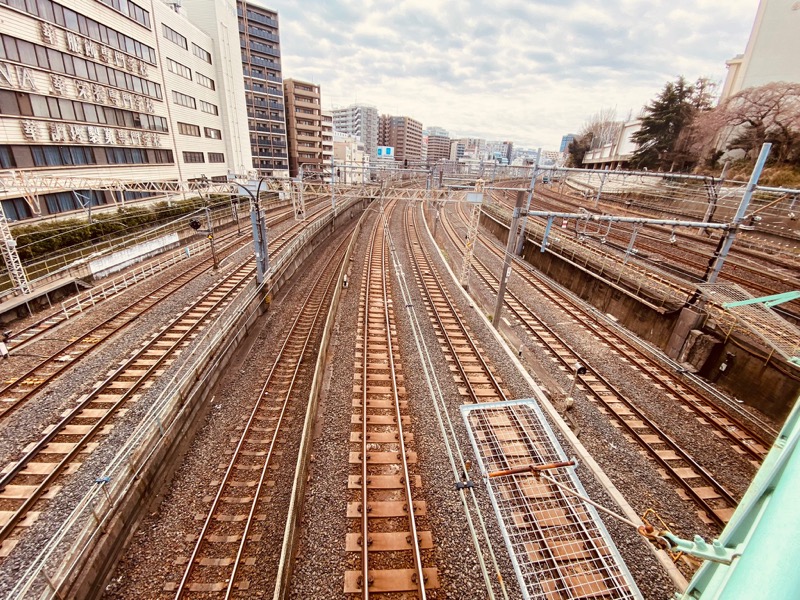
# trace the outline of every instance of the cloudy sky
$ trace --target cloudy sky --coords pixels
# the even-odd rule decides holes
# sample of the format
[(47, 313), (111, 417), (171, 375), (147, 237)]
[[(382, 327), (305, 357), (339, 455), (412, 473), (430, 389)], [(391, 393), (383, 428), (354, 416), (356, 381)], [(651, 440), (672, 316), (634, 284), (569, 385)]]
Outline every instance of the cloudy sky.
[(321, 85), (323, 108), (343, 107), (357, 101), (376, 105), (380, 113), (411, 116), (427, 125), (443, 126), (454, 135), (513, 140), (516, 145), (557, 150), (562, 134), (578, 131), (589, 117), (602, 108), (616, 108), (619, 119), (653, 99), (665, 82), (681, 74), (692, 80), (704, 75), (722, 83), (726, 74), (725, 60), (744, 51), (759, 1), (755, 0), (258, 0), (279, 14), (284, 77), (307, 80)]

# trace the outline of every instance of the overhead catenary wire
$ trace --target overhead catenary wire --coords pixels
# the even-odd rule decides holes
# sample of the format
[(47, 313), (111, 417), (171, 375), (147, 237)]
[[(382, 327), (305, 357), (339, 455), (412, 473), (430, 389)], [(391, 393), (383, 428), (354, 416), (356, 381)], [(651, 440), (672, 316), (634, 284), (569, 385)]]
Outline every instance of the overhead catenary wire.
[[(413, 337), (422, 366), (423, 372), (430, 396), (434, 400), (433, 404), (451, 468), (456, 483), (462, 483), (462, 477), (468, 477), (468, 469), (452, 422), (436, 372), (432, 357), (425, 341), (420, 322), (414, 306), (411, 294), (396, 248), (389, 231), (388, 223), (382, 215), (386, 237), (389, 241), (390, 251), (403, 301), (408, 315)], [(465, 495), (468, 490), (478, 518), (480, 529), (504, 598), (508, 598), (507, 591), (478, 501), (473, 488), (461, 487), (459, 495), (465, 514), (472, 539), (490, 599), (495, 599), (493, 587), (486, 567), (470, 509)]]

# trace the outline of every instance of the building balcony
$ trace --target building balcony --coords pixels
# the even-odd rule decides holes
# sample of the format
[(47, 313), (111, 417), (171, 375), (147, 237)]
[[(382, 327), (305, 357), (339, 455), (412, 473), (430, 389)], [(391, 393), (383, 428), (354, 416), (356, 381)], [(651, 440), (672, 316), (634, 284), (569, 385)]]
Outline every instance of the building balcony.
[(321, 137), (298, 130), (295, 137), (298, 141), (314, 143), (315, 144), (321, 144), (322, 139)]
[(319, 97), (320, 93), (318, 88), (310, 88), (304, 84), (300, 84), (296, 83), (293, 87), (294, 93), (298, 95), (308, 96)]
[[(322, 130), (321, 126), (300, 124), (296, 124), (295, 128), (298, 135), (314, 135), (310, 132), (321, 134)], [(321, 139), (321, 135), (314, 138), (317, 139)]]

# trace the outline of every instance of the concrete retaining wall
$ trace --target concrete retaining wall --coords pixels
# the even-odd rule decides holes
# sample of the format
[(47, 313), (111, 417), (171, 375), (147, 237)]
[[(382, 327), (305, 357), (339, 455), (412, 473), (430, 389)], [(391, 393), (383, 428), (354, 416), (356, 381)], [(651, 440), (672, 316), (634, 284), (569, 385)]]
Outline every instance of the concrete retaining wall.
[[(785, 418), (800, 393), (800, 383), (796, 370), (779, 357), (766, 355), (743, 340), (726, 337), (726, 333), (702, 325), (701, 330), (719, 340), (719, 345), (699, 367), (698, 374), (714, 382), (731, 395), (777, 419)], [(539, 245), (532, 240), (525, 243), (523, 258), (541, 272), (600, 310), (614, 317), (620, 324), (643, 339), (665, 351), (681, 315), (680, 309), (661, 313), (638, 300), (634, 294), (625, 292), (590, 272), (581, 270), (552, 253), (539, 251)], [(504, 244), (507, 240), (508, 226), (483, 213), (480, 222)], [(727, 353), (737, 354), (733, 366), (720, 373), (719, 368)], [(685, 353), (692, 352), (687, 347)]]

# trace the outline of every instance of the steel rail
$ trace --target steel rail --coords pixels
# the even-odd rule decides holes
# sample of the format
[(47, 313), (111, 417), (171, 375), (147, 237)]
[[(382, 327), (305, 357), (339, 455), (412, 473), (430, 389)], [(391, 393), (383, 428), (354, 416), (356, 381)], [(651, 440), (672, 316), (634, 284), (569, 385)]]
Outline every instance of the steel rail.
[[(418, 277), (433, 312), (437, 324), (465, 382), (471, 381), (469, 375), (452, 341), (446, 332), (446, 328), (442, 316), (436, 307), (434, 298), (419, 262), (418, 255), (422, 259), (444, 302), (443, 306), (454, 320), (463, 334), (471, 350), (471, 355), (476, 359), (484, 374), (489, 380), (490, 385), (494, 388), (497, 400), (506, 400), (507, 398), (504, 391), (481, 354), (467, 328), (460, 316), (433, 263), (423, 245), (415, 225), (407, 225), (407, 236), (412, 239), (410, 230), (414, 230), (414, 238), (416, 242), (416, 251), (412, 250), (413, 263)], [(481, 402), (480, 398), (470, 385), (469, 390), (474, 402)]]
[[(159, 357), (116, 400), (109, 402), (113, 405), (105, 412), (64, 456), (34, 489), (0, 528), (0, 542), (7, 539), (16, 525), (27, 513), (68, 465), (85, 449), (87, 444), (97, 435), (103, 427), (117, 412), (144, 384), (164, 362), (173, 357), (176, 350), (190, 341), (190, 336), (216, 311), (229, 299), (231, 295), (247, 282), (254, 272), (254, 268), (244, 265), (226, 281), (231, 281), (235, 275), (239, 280), (203, 313), (194, 318), (194, 322), (175, 339), (166, 350), (159, 352)], [(168, 326), (158, 335), (154, 337), (97, 387), (56, 424), (0, 478), (0, 492), (13, 483), (26, 467), (74, 420), (83, 412), (137, 360), (163, 340), (172, 328), (196, 310), (199, 305), (220, 288), (217, 286), (203, 298), (172, 321), (172, 326)], [(245, 271), (243, 275), (238, 271)]]
[[(589, 375), (601, 383), (606, 390), (612, 394), (614, 401), (624, 406), (659, 438), (659, 442), (666, 446), (704, 482), (705, 486), (711, 488), (727, 506), (722, 508), (733, 510), (738, 503), (731, 493), (673, 439), (604, 377), (594, 369), (553, 330), (540, 319), (509, 290), (507, 290), (506, 306), (519, 320), (528, 333), (540, 341), (553, 357), (568, 371), (572, 369), (576, 358), (589, 369)], [(670, 476), (714, 522), (721, 526), (727, 522), (727, 518), (719, 514), (720, 507), (715, 507), (687, 481), (695, 478), (678, 475), (675, 467), (657, 451), (653, 447), (653, 443), (647, 442), (643, 437), (648, 434), (640, 432), (612, 406), (613, 402), (586, 382), (588, 378), (584, 376), (584, 386), (588, 395), (607, 408), (629, 435), (648, 452), (649, 456), (665, 469)], [(496, 290), (495, 278), (480, 260), (476, 260), (476, 271), (489, 290)], [(552, 339), (547, 339), (536, 331), (529, 321), (534, 320)], [(461, 237), (453, 234), (451, 229), (446, 225), (452, 241), (458, 245)], [(555, 346), (557, 342), (566, 352), (559, 352)]]
[[(112, 405), (90, 428), (80, 439), (65, 455), (45, 476), (43, 480), (34, 486), (20, 506), (9, 515), (6, 521), (0, 528), (0, 542), (5, 541), (11, 534), (16, 525), (44, 494), (48, 488), (77, 455), (85, 450), (86, 444), (101, 432), (102, 426), (112, 418), (120, 407), (143, 385), (145, 381), (179, 346), (187, 344), (195, 330), (208, 319), (212, 312), (221, 308), (226, 300), (252, 278), (256, 269), (247, 261), (221, 281), (217, 283), (200, 299), (175, 318), (143, 347), (119, 367), (66, 415), (48, 429), (47, 433), (36, 443), (0, 477), (0, 493), (19, 476), (26, 476), (22, 471), (76, 418), (108, 387), (143, 355), (169, 335), (171, 329), (187, 316), (195, 320), (188, 329), (180, 331), (177, 342), (172, 342), (166, 351), (160, 352), (155, 364), (149, 366), (142, 374), (136, 375), (137, 379), (115, 400), (107, 401)], [(199, 306), (221, 292), (221, 296), (205, 312), (196, 315)], [(277, 241), (275, 253), (292, 242), (293, 238), (288, 236)]]
[[(678, 402), (700, 418), (709, 420), (717, 432), (759, 464), (763, 460), (772, 444), (736, 416), (728, 413), (722, 415), (713, 413), (720, 411), (700, 394), (666, 371), (661, 364), (631, 344), (608, 326), (590, 317), (581, 305), (565, 294), (553, 288), (515, 260), (512, 267), (528, 284), (562, 310), (566, 304), (587, 317), (583, 322), (609, 343), (610, 348), (643, 367), (639, 371), (656, 385), (663, 385), (667, 391), (672, 390)], [(516, 312), (522, 311), (536, 321), (563, 345), (568, 345), (548, 326), (515, 294), (507, 292), (517, 304)], [(488, 288), (494, 290), (496, 278), (484, 262), (476, 257), (476, 262), (483, 271), (482, 276)], [(502, 252), (491, 239), (482, 234), (487, 250), (496, 256), (503, 257)], [(459, 236), (453, 232), (450, 237), (457, 246), (463, 246)], [(445, 227), (453, 227), (445, 214)], [(459, 207), (459, 213), (462, 219), (466, 218)], [(527, 320), (518, 314), (522, 323)]]
[[(183, 597), (190, 580), (195, 571), (198, 556), (204, 544), (227, 484), (235, 471), (237, 462), (261, 408), (266, 403), (276, 404), (280, 402), (280, 412), (272, 436), (269, 441), (263, 463), (237, 551), (228, 580), (224, 598), (230, 598), (234, 587), (256, 508), (259, 504), (267, 472), (272, 460), (273, 453), (287, 410), (301, 364), (306, 357), (306, 352), (324, 306), (324, 299), (328, 297), (332, 284), (329, 268), (340, 254), (342, 246), (350, 237), (346, 237), (336, 250), (331, 253), (323, 269), (311, 287), (287, 333), (259, 394), (218, 488), (187, 564), (184, 574), (176, 589), (175, 599)], [(293, 361), (292, 373), (282, 402), (267, 397), (275, 375), (288, 361)]]

